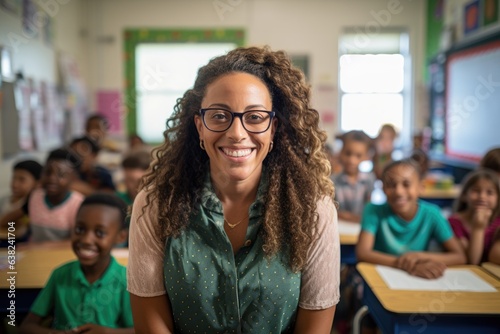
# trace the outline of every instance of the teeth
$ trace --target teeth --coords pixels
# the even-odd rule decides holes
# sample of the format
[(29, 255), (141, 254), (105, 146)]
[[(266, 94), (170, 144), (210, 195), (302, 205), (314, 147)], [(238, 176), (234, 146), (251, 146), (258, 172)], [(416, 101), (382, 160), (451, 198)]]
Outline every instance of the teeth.
[(241, 157), (246, 156), (250, 154), (252, 150), (251, 149), (235, 150), (223, 149), (223, 152), (227, 155), (234, 157)]
[(93, 250), (84, 249), (80, 249), (80, 251), (79, 251), (81, 255), (85, 257), (89, 257), (93, 256), (97, 254), (97, 252)]

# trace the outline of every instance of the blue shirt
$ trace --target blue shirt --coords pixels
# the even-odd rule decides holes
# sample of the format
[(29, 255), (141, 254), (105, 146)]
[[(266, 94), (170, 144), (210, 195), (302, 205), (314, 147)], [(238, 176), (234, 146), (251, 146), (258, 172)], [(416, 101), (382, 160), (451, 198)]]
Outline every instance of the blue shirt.
[(447, 221), (441, 214), (437, 206), (427, 202), (419, 200), (417, 213), (411, 221), (406, 221), (395, 214), (387, 203), (381, 205), (367, 204), (363, 213), (361, 224), (361, 229), (375, 236), (374, 250), (393, 255), (398, 256), (410, 251), (427, 251), (431, 240), (435, 240), (441, 244), (450, 239), (453, 235), (450, 225)]

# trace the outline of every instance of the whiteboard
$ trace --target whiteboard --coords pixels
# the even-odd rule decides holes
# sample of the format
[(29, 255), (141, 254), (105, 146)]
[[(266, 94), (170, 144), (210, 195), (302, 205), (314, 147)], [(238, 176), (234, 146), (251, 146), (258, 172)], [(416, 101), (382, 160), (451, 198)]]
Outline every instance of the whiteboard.
[(456, 52), (452, 52), (447, 60), (446, 107), (446, 154), (454, 157), (477, 161), (489, 150), (494, 147), (500, 147), (500, 36), (497, 40)]

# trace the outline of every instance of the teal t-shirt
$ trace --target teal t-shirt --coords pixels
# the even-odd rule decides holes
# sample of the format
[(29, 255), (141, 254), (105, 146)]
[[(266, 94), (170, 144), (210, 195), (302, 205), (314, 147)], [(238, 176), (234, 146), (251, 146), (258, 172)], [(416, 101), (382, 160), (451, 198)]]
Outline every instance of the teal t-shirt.
[(201, 196), (201, 204), (198, 214), (191, 220), (189, 229), (184, 230), (178, 238), (168, 238), (165, 249), (164, 266), (164, 279), (171, 305), (176, 333), (292, 333), (299, 301), (301, 282), (301, 274), (291, 272), (284, 260), (283, 254), (268, 261), (262, 252), (261, 221), (264, 210), (263, 196), (267, 187), (266, 176), (262, 177), (256, 201), (250, 206), (249, 219), (245, 244), (234, 256), (230, 242), (224, 231), (223, 213), (222, 204), (213, 191), (208, 175)]
[(406, 221), (395, 214), (387, 203), (381, 205), (369, 204), (365, 207), (362, 218), (361, 225), (361, 229), (375, 236), (374, 250), (393, 255), (398, 256), (410, 251), (427, 251), (429, 247), (429, 243), (434, 240), (441, 244), (450, 239), (454, 235), (448, 222), (442, 215), (436, 205), (423, 201), (419, 200), (417, 213), (411, 221)]
[(68, 330), (89, 323), (111, 328), (133, 328), (133, 322), (129, 294), (126, 288), (126, 268), (119, 264), (112, 256), (110, 264), (101, 278), (91, 284), (86, 279), (78, 261), (67, 263), (54, 270), (49, 280), (37, 297), (31, 308), (31, 312), (42, 317), (52, 314), (54, 318), (52, 328), (60, 330)]

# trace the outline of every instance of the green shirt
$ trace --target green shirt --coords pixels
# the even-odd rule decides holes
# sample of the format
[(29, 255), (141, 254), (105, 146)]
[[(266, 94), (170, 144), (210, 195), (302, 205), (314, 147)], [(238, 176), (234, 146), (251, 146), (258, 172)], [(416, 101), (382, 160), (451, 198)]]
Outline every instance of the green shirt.
[(129, 206), (133, 204), (133, 200), (132, 200), (127, 192), (121, 192), (117, 191), (115, 194), (120, 198)]
[(119, 264), (112, 256), (110, 264), (101, 278), (91, 284), (86, 279), (78, 261), (67, 263), (54, 270), (48, 282), (37, 297), (31, 308), (31, 312), (42, 317), (49, 315), (54, 315), (53, 328), (60, 330), (68, 330), (88, 323), (92, 323), (111, 328), (132, 328), (133, 324), (129, 293), (126, 289), (126, 268)]
[(234, 256), (230, 242), (225, 233), (224, 229), (222, 205), (213, 190), (208, 176), (203, 190), (198, 214), (191, 221), (188, 229), (184, 230), (179, 238), (168, 238), (165, 249), (164, 266), (165, 286), (171, 303), (176, 333), (287, 333), (292, 331), (298, 306), (301, 281), (301, 273), (292, 273), (284, 263), (285, 255), (281, 254), (268, 261), (262, 252), (261, 223), (264, 207), (264, 195), (267, 190), (267, 178), (263, 176), (259, 187), (256, 201), (250, 206), (249, 219), (245, 244)]
[(451, 228), (448, 222), (441, 214), (438, 207), (430, 203), (419, 200), (417, 213), (411, 221), (406, 221), (395, 214), (387, 203), (380, 205), (368, 204), (365, 208), (362, 218), (361, 225), (362, 230), (374, 235), (375, 239), (374, 250), (398, 256), (410, 251), (428, 251), (430, 240), (435, 240), (441, 244), (450, 239), (453, 235)]

